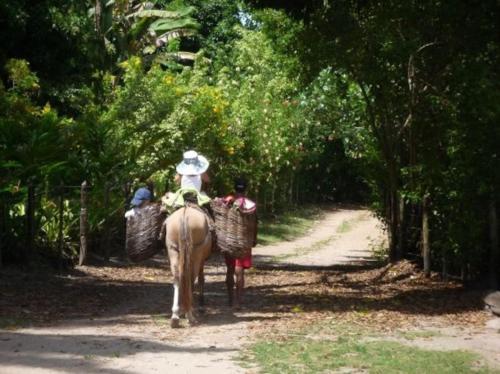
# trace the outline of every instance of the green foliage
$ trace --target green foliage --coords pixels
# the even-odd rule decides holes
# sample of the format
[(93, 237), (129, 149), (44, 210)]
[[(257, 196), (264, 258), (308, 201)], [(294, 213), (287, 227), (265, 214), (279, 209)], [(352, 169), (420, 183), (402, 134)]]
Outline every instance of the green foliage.
[[(500, 177), (498, 162), (499, 127), (498, 52), (498, 10), (494, 0), (472, 5), (461, 2), (377, 3), (348, 0), (285, 3), (293, 18), (281, 10), (253, 9), (247, 4), (277, 4), (273, 1), (250, 1), (246, 4), (227, 0), (85, 1), (42, 0), (36, 3), (10, 0), (0, 3), (0, 11), (5, 17), (0, 35), (0, 62), (2, 66), (0, 95), (0, 193), (7, 206), (6, 234), (12, 243), (24, 235), (22, 204), (25, 200), (29, 182), (46, 196), (38, 201), (38, 230), (46, 247), (55, 239), (54, 190), (63, 179), (65, 184), (77, 186), (86, 178), (92, 185), (92, 231), (100, 236), (107, 225), (120, 225), (126, 191), (150, 176), (157, 182), (158, 192), (173, 188), (174, 167), (186, 149), (195, 148), (211, 160), (212, 196), (229, 193), (234, 175), (241, 174), (250, 180), (250, 193), (259, 203), (261, 211), (279, 211), (282, 207), (305, 201), (369, 200), (389, 227), (391, 257), (420, 253), (423, 196), (430, 196), (431, 248), (436, 266), (444, 257), (453, 272), (466, 269), (479, 276), (487, 264), (489, 243), (487, 207), (492, 201), (498, 204)], [(70, 218), (78, 208), (70, 204), (63, 234), (77, 240)]]
[(23, 60), (10, 59), (7, 63), (5, 67), (9, 75), (10, 80), (12, 83), (12, 89), (20, 93), (23, 93), (36, 91), (40, 88), (39, 84), (39, 80), (37, 76), (30, 71), (28, 61)]
[[(142, 53), (146, 55), (162, 54), (164, 45), (168, 49), (170, 44), (176, 39), (194, 34), (199, 25), (191, 16), (195, 8), (178, 5), (175, 10), (153, 9), (154, 3), (142, 1), (118, 2), (113, 1), (107, 2), (99, 0), (88, 11), (88, 16), (94, 19), (98, 39), (112, 61), (122, 61)], [(163, 53), (164, 57), (169, 55)]]
[[(57, 185), (68, 175), (72, 175), (78, 169), (68, 152), (73, 146), (71, 134), (74, 128), (74, 121), (60, 116), (48, 103), (41, 107), (32, 101), (33, 93), (41, 89), (37, 75), (30, 71), (27, 61), (10, 59), (6, 66), (9, 76), (10, 88), (0, 91), (0, 106), (4, 109), (0, 115), (0, 165), (2, 172), (0, 179), (0, 194), (2, 201), (1, 207), (3, 224), (2, 241), (8, 250), (4, 257), (19, 257), (26, 240), (25, 220), (26, 211), (23, 203), (27, 197), (27, 185), (31, 184), (38, 191)], [(37, 231), (37, 245), (46, 248), (56, 248), (59, 230), (56, 203), (47, 193), (39, 200), (40, 208), (35, 215)], [(74, 214), (66, 201), (63, 230), (65, 249), (69, 249), (70, 230), (75, 224)], [(75, 250), (73, 245), (73, 256)]]
[(22, 60), (9, 60), (7, 67), (12, 87), (1, 92), (0, 105), (5, 109), (0, 116), (0, 125), (1, 131), (0, 144), (3, 149), (1, 161), (11, 173), (7, 173), (4, 177), (10, 179), (11, 183), (18, 179), (26, 181), (30, 178), (40, 180), (54, 176), (63, 164), (66, 156), (63, 152), (64, 146), (59, 135), (61, 131), (69, 122), (59, 117), (56, 111), (51, 108), (50, 104), (41, 107), (32, 102), (30, 98), (32, 91), (40, 89), (37, 76), (30, 71), (27, 62)]
[[(494, 20), (499, 14), (494, 1), (483, 2), (478, 6), (456, 2), (447, 3), (427, 1), (418, 4), (397, 2), (367, 3), (347, 0), (332, 2), (316, 2), (285, 5), (295, 16), (300, 6), (308, 21), (299, 39), (298, 53), (304, 65), (304, 79), (311, 82), (319, 81), (326, 70), (334, 73), (337, 89), (325, 101), (312, 105), (312, 115), (321, 123), (331, 120), (335, 125), (331, 126), (333, 137), (339, 137), (349, 158), (358, 159), (356, 174), (362, 175), (371, 187), (374, 205), (389, 226), (391, 259), (403, 256), (408, 252), (420, 253), (421, 223), (421, 207), (424, 195), (431, 196), (431, 245), (436, 262), (446, 257), (452, 271), (468, 268), (477, 276), (484, 267), (489, 248), (487, 207), (489, 201), (498, 201), (498, 163), (496, 149), (500, 136), (494, 120), (499, 118), (498, 105), (492, 105), (492, 100), (498, 102), (499, 89), (491, 83), (498, 80), (498, 70), (493, 62), (498, 58), (498, 25)], [(317, 89), (315, 97), (321, 99), (324, 93)], [(276, 5), (273, 1), (256, 3)]]

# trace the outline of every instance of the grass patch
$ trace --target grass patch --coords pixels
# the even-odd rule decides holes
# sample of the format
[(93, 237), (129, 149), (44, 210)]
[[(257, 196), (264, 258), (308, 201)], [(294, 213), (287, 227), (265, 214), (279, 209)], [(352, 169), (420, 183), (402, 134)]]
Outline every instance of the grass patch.
[(370, 241), (369, 246), (370, 251), (373, 253), (373, 257), (377, 259), (380, 263), (386, 263), (389, 257), (389, 252), (388, 243), (384, 240), (377, 239), (379, 240), (374, 240)]
[(337, 233), (342, 234), (340, 233), (345, 233), (351, 231), (357, 223), (367, 220), (370, 217), (365, 214), (360, 217), (353, 219), (347, 220), (343, 220), (336, 230)]
[(29, 326), (31, 324), (29, 320), (27, 319), (22, 318), (18, 317), (0, 317), (0, 329), (10, 330), (14, 330)]
[(259, 221), (258, 242), (259, 244), (266, 245), (276, 243), (282, 241), (290, 241), (305, 234), (310, 229), (314, 226), (314, 221), (320, 219), (322, 215), (321, 209), (314, 207), (301, 207), (303, 208), (291, 210), (275, 216), (268, 216), (264, 217)]
[(425, 339), (442, 336), (444, 335), (438, 331), (432, 331), (428, 330), (426, 331), (401, 331), (397, 334), (401, 337), (407, 340)]
[(334, 326), (326, 324), (320, 329), (308, 328), (308, 335), (290, 333), (259, 341), (253, 344), (242, 358), (242, 362), (255, 363), (266, 373), (323, 373), (338, 370), (343, 372), (354, 371), (360, 371), (370, 373), (419, 373), (434, 374), (451, 373), (455, 374), (468, 373), (484, 374), (489, 373), (500, 373), (480, 364), (479, 358), (477, 354), (465, 351), (440, 351), (426, 350), (408, 346), (397, 342), (380, 340), (368, 340), (368, 336), (374, 336), (373, 332), (368, 331), (364, 332), (353, 326)]
[(338, 233), (345, 233), (351, 230), (353, 226), (351, 221), (344, 220), (339, 226), (336, 231)]
[(313, 252), (317, 251), (323, 248), (329, 244), (335, 237), (336, 236), (334, 236), (329, 237), (329, 238), (315, 242), (310, 246), (306, 248), (304, 247), (298, 248), (292, 252), (290, 253), (273, 256), (273, 261), (278, 261), (283, 260), (294, 257), (307, 254)]
[(154, 323), (158, 326), (169, 326), (170, 322), (170, 318), (164, 314), (160, 314), (158, 315), (151, 315), (151, 317)]

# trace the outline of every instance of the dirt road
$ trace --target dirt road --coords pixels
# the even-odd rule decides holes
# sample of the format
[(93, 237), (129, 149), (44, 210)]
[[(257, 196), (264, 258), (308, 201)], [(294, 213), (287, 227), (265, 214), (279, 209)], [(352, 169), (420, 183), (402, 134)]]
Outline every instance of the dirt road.
[[(367, 275), (362, 270), (372, 263), (371, 250), (384, 240), (384, 234), (378, 221), (367, 210), (331, 208), (309, 234), (297, 240), (272, 246), (258, 247), (254, 250), (256, 268), (248, 272), (246, 302), (241, 310), (234, 310), (227, 305), (224, 283), (225, 267), (220, 259), (213, 259), (207, 267), (206, 301), (207, 306), (200, 325), (173, 330), (169, 326), (169, 312), (172, 295), (168, 268), (165, 259), (159, 257), (144, 267), (79, 268), (80, 275), (60, 281), (65, 288), (74, 288), (79, 295), (90, 290), (99, 297), (97, 301), (90, 298), (80, 309), (72, 297), (65, 300), (67, 293), (60, 293), (60, 299), (52, 299), (52, 304), (43, 306), (49, 322), (51, 313), (72, 317), (54, 324), (40, 323), (33, 327), (0, 331), (0, 373), (211, 373), (235, 373), (254, 372), (237, 361), (240, 349), (256, 335), (277, 327), (298, 324), (333, 313), (337, 316), (350, 316), (360, 305), (366, 309), (366, 301), (375, 293), (363, 277), (376, 276), (382, 279), (385, 273)], [(417, 305), (407, 306), (396, 298), (388, 301), (375, 294), (375, 301), (369, 304), (371, 319), (377, 321), (378, 315), (390, 313), (391, 322), (399, 326), (414, 325), (417, 320), (424, 324), (435, 321), (437, 314), (417, 300)], [(440, 304), (439, 318), (451, 315), (465, 326), (472, 318), (480, 324), (486, 318), (482, 312), (465, 302)], [(11, 305), (11, 310), (18, 310), (25, 317), (36, 312), (28, 299), (23, 310)], [(500, 348), (493, 345), (491, 362), (500, 364)], [(472, 334), (467, 341), (475, 343), (480, 336)], [(447, 292), (457, 292), (455, 288), (442, 287)], [(88, 305), (92, 305), (93, 313), (88, 313)], [(486, 339), (498, 337), (492, 332)], [(395, 292), (387, 287), (385, 292)], [(385, 321), (388, 315), (379, 317)], [(377, 290), (385, 289), (382, 284)]]

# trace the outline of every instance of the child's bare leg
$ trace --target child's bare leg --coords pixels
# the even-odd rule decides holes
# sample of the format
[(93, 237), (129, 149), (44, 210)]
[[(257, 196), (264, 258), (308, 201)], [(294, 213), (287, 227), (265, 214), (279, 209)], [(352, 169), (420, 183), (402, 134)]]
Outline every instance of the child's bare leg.
[(242, 301), (244, 289), (244, 268), (242, 267), (237, 266), (236, 268), (235, 266), (236, 284), (236, 301), (235, 306), (240, 306)]
[(228, 296), (228, 302), (231, 307), (233, 304), (234, 284), (234, 279), (235, 269), (234, 264), (232, 265), (227, 265), (226, 279), (226, 283)]

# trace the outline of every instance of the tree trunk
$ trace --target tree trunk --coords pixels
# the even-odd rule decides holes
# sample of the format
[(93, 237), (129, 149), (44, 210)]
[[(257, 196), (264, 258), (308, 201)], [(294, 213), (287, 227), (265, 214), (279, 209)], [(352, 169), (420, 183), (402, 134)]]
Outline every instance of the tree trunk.
[(295, 189), (295, 204), (299, 204), (300, 200), (300, 175), (299, 178), (296, 178)]
[(276, 205), (275, 199), (276, 185), (277, 184), (273, 183), (271, 191), (271, 206), (270, 210), (272, 214), (273, 213), (275, 212), (275, 203)]
[(102, 4), (101, 0), (96, 0), (95, 3), (95, 20), (94, 18), (95, 24), (95, 28), (97, 35), (102, 36)]
[(398, 242), (399, 254), (399, 258), (404, 258), (404, 257), (406, 253), (405, 237), (404, 237), (406, 232), (405, 227), (406, 222), (405, 217), (405, 207), (406, 209), (404, 198), (403, 198), (400, 193), (398, 204), (399, 204), (398, 225), (399, 225), (398, 232)]
[(498, 289), (498, 274), (500, 254), (499, 248), (498, 233), (498, 224), (496, 208), (496, 203), (495, 199), (491, 199), (489, 206), (489, 225), (490, 247), (489, 275), (489, 281), (491, 289)]
[(396, 190), (391, 190), (389, 193), (389, 208), (389, 220), (388, 218), (389, 226), (389, 231), (390, 235), (389, 242), (389, 257), (391, 262), (395, 262), (401, 259), (401, 244), (399, 241), (401, 237), (400, 232), (401, 229), (399, 219), (400, 214), (399, 203), (399, 199), (398, 194)]
[(88, 233), (88, 217), (87, 204), (88, 200), (87, 193), (87, 187), (88, 185), (86, 181), (84, 181), (81, 186), (81, 199), (80, 222), (80, 243), (79, 266), (84, 265), (87, 261), (88, 239), (87, 237)]
[(443, 281), (447, 281), (449, 280), (448, 271), (448, 262), (447, 258), (446, 253), (444, 253), (442, 259), (442, 279)]
[(431, 258), (429, 236), (429, 196), (426, 194), (423, 199), (422, 206), (422, 253), (424, 269), (424, 273), (426, 277), (430, 277), (431, 267)]

